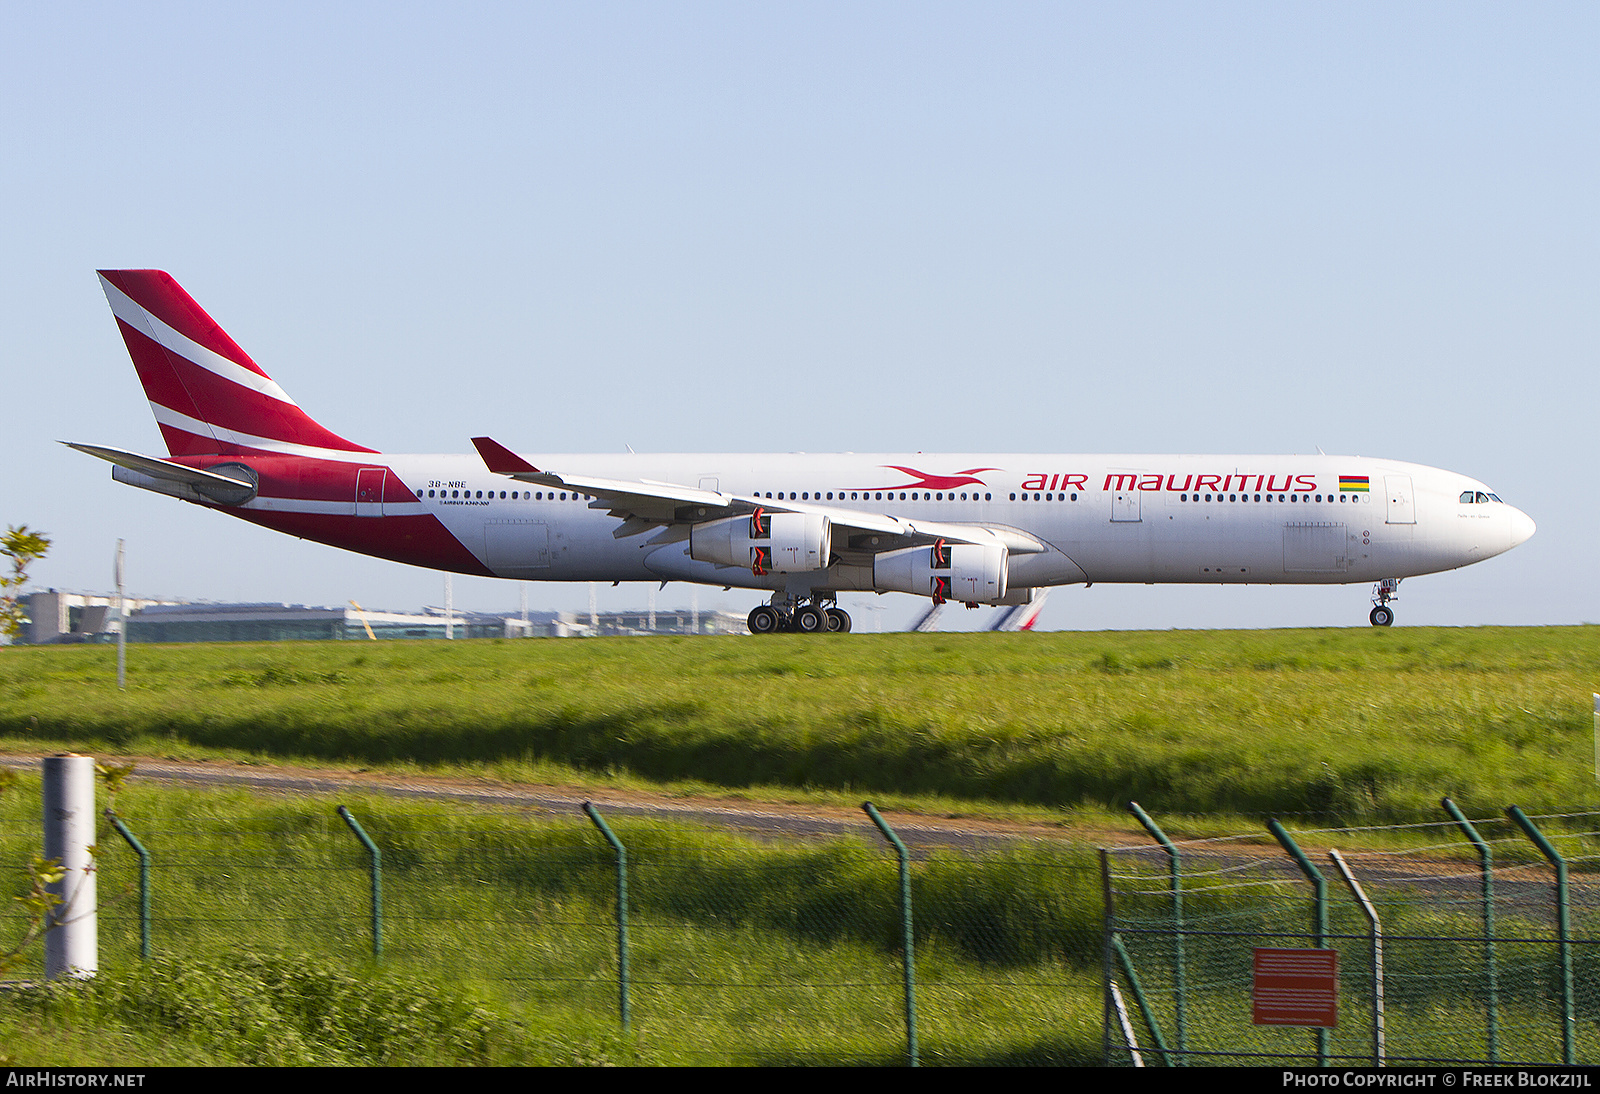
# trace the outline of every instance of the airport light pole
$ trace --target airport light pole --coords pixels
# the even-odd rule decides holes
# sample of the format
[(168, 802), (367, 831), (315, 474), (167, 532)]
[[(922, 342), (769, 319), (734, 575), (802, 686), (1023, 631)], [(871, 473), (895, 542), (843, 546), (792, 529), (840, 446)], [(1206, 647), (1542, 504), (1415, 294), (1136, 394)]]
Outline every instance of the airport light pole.
[(117, 685), (120, 690), (125, 690), (125, 656), (127, 617), (124, 594), (124, 540), (118, 539), (114, 564), (114, 576), (116, 591), (118, 626), (117, 631)]

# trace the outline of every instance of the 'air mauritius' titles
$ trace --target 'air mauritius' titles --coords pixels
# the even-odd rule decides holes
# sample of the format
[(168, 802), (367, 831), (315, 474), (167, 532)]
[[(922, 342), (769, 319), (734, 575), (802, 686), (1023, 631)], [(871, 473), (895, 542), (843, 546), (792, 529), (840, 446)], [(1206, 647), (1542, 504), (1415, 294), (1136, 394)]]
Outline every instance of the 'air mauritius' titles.
[[(1186, 492), (1227, 492), (1231, 490), (1270, 492), (1307, 492), (1317, 490), (1316, 478), (1313, 474), (1283, 475), (1261, 474), (1191, 474), (1186, 476), (1130, 473), (1109, 473), (1104, 476), (1103, 491), (1128, 490)], [(1087, 490), (1088, 474), (1029, 473), (1020, 488), (1024, 490)]]

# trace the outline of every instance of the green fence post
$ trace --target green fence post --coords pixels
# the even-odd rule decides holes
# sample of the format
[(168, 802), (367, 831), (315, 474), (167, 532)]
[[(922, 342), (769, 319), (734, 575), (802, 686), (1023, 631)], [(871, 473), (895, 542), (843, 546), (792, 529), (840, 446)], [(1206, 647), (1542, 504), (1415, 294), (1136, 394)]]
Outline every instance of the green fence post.
[[(1105, 1066), (1110, 1064), (1110, 1022), (1113, 1011), (1118, 1009), (1114, 992), (1113, 957), (1120, 964), (1135, 1002), (1165, 1066), (1177, 1066), (1166, 1044), (1130, 957), (1115, 928), (1116, 917), (1109, 851), (1102, 847), (1099, 852), (1101, 868), (1103, 907), (1103, 935), (1102, 956), (1104, 989), (1103, 996), (1102, 1060)], [(1138, 1067), (1138, 1052), (1131, 1042), (1129, 1046)]]
[(883, 835), (896, 850), (899, 860), (900, 896), (902, 923), (904, 1002), (909, 1067), (919, 1066), (916, 1026), (914, 942), (910, 879), (909, 854), (904, 844), (881, 816), (869, 800), (861, 806)]
[(105, 814), (109, 821), (139, 857), (140, 865), (140, 909), (141, 959), (148, 960), (150, 956), (150, 868), (149, 853), (140, 842), (110, 808), (106, 808)]
[(1130, 809), (1149, 834), (1160, 843), (1169, 855), (1169, 871), (1171, 882), (1171, 901), (1174, 930), (1174, 1017), (1176, 1044), (1176, 1062), (1178, 1066), (1186, 1066), (1186, 1000), (1185, 955), (1180, 854), (1176, 846), (1140, 806), (1137, 802), (1129, 801)]
[(625, 848), (590, 802), (584, 801), (581, 808), (615, 851), (617, 900), (617, 925), (619, 1008), (621, 1025), (624, 1032), (629, 1032), (631, 1021), (629, 996), (630, 982), (628, 952), (628, 917), (627, 860)]
[[(1274, 817), (1268, 820), (1268, 828), (1288, 854), (1295, 860), (1312, 884), (1314, 891), (1313, 929), (1316, 948), (1325, 949), (1328, 929), (1328, 917), (1326, 883), (1324, 876), (1299, 847), (1287, 831)], [(1328, 1029), (1319, 1026), (1316, 1031), (1318, 1066), (1327, 1066), (1329, 1043)]]
[(1112, 935), (1111, 946), (1122, 968), (1141, 1014), (1151, 1035), (1152, 1041), (1166, 1066), (1177, 1066), (1173, 1056), (1166, 1045), (1154, 1013), (1149, 1006), (1131, 959), (1119, 937)]
[(381, 879), (381, 851), (364, 831), (347, 808), (341, 804), (337, 809), (338, 813), (365, 847), (369, 856), (370, 919), (372, 940), (372, 951), (374, 962), (382, 959), (382, 902)]
[(1495, 944), (1493, 892), (1493, 862), (1491, 848), (1450, 798), (1441, 799), (1441, 804), (1478, 851), (1482, 876), (1483, 927), (1485, 940), (1486, 1010), (1489, 1063), (1498, 1063), (1498, 983)]
[(1573, 981), (1570, 946), (1570, 933), (1567, 865), (1555, 848), (1519, 807), (1512, 805), (1507, 810), (1508, 814), (1552, 864), (1556, 874), (1557, 920), (1559, 956), (1561, 969), (1563, 1006), (1562, 1025), (1564, 1064), (1575, 1065), (1575, 1015)]

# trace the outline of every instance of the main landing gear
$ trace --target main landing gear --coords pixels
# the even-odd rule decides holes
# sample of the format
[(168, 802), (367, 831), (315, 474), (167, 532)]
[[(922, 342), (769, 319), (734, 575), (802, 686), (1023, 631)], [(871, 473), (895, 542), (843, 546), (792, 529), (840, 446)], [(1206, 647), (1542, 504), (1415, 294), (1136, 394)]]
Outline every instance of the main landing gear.
[(776, 600), (772, 603), (760, 605), (751, 611), (747, 620), (750, 633), (756, 635), (789, 632), (810, 634), (825, 633), (845, 633), (852, 629), (851, 616), (835, 605), (816, 598), (802, 605), (797, 598), (789, 600)]
[(1391, 600), (1397, 599), (1397, 590), (1401, 579), (1383, 579), (1374, 588), (1373, 599), (1375, 605), (1368, 617), (1373, 626), (1386, 627), (1392, 625), (1394, 618), (1394, 610), (1388, 606)]

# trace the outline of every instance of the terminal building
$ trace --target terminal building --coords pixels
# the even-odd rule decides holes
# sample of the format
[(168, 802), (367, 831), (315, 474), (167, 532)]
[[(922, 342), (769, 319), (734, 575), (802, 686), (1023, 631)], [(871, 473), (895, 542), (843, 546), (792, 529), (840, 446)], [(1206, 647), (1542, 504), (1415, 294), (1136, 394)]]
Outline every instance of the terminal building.
[[(573, 637), (604, 635), (707, 635), (748, 633), (744, 616), (718, 611), (678, 610), (594, 613), (562, 612), (448, 613), (431, 607), (416, 614), (360, 610), (353, 607), (314, 607), (276, 603), (185, 603), (126, 598), (128, 642), (192, 642)], [(50, 591), (27, 596), (29, 623), (22, 640), (34, 644), (114, 641), (118, 623), (115, 597)]]
[[(117, 598), (113, 595), (67, 593), (51, 589), (22, 597), (28, 622), (23, 628), (20, 641), (31, 644), (51, 644), (97, 640), (95, 636), (116, 634)], [(125, 597), (123, 601), (126, 611), (131, 614), (148, 607), (174, 603), (169, 601)]]

